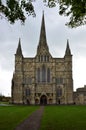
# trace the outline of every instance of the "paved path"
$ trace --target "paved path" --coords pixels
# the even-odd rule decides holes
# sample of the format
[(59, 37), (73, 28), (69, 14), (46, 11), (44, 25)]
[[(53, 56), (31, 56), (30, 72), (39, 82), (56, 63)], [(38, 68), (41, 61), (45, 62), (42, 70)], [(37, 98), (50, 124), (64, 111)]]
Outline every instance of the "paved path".
[(0, 106), (11, 106), (13, 105), (7, 104), (0, 104)]
[(38, 130), (40, 126), (40, 123), (42, 116), (44, 108), (44, 106), (41, 106), (40, 109), (39, 109), (33, 113), (32, 114), (32, 115), (19, 125), (17, 126), (15, 130)]

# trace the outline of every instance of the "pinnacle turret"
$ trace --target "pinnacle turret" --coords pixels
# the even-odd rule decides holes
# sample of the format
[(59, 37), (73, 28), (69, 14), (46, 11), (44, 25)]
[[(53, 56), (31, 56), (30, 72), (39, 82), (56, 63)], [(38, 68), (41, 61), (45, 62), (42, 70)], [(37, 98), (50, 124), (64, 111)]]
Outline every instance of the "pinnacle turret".
[(18, 49), (17, 47), (16, 55), (22, 56), (22, 55), (21, 42), (19, 37)]
[(71, 55), (71, 51), (69, 45), (69, 40), (67, 40), (67, 45), (65, 53), (65, 55)]

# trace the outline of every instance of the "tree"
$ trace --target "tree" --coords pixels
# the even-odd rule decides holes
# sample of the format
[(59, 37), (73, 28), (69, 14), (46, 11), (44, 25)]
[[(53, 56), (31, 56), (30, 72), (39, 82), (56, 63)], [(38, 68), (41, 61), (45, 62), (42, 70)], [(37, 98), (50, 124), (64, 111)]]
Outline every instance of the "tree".
[(60, 4), (59, 9), (59, 14), (61, 15), (70, 16), (70, 20), (66, 25), (70, 26), (71, 27), (77, 27), (81, 25), (85, 25), (86, 23), (86, 0), (59, 0), (59, 6)]
[(0, 101), (2, 101), (2, 100), (4, 96), (3, 97), (2, 93), (0, 93)]
[[(62, 15), (69, 16), (70, 18), (69, 22), (65, 24), (70, 27), (77, 27), (81, 25), (85, 25), (86, 23), (86, 0), (43, 0), (49, 8), (55, 7), (58, 3), (59, 5), (59, 14)], [(13, 23), (17, 20), (19, 20), (23, 23), (24, 23), (26, 18), (26, 13), (27, 15), (31, 15), (35, 16), (35, 13), (33, 3), (35, 1), (36, 3), (36, 0), (10, 0), (6, 0), (6, 3), (1, 2), (4, 0), (0, 0), (0, 13), (1, 19), (4, 15), (11, 23)]]
[(35, 13), (33, 5), (31, 0), (6, 0), (6, 3), (1, 2), (4, 0), (0, 0), (0, 15), (2, 19), (4, 16), (6, 17), (9, 22), (10, 20), (10, 23), (15, 23), (16, 20), (20, 20), (23, 24), (25, 22), (26, 18), (25, 12), (27, 15), (31, 15), (35, 16)]
[(59, 13), (60, 15), (69, 16), (70, 18), (69, 22), (65, 24), (68, 26), (74, 28), (72, 27), (77, 27), (81, 25), (85, 25), (86, 23), (86, 0), (46, 0), (44, 1), (48, 3), (46, 4), (50, 7), (52, 7), (56, 6), (57, 2), (59, 5)]

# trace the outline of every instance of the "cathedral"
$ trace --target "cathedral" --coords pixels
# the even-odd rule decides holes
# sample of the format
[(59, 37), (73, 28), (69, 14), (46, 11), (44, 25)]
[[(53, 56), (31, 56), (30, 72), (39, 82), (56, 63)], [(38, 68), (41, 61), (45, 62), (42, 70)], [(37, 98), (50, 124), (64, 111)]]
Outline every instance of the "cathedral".
[(72, 67), (72, 56), (71, 51), (69, 46), (69, 42), (67, 39), (67, 43), (63, 58), (55, 58), (50, 54), (48, 45), (47, 43), (45, 25), (44, 15), (43, 13), (42, 20), (40, 34), (39, 42), (37, 48), (37, 54), (33, 57), (26, 58), (24, 57), (22, 51), (20, 38), (19, 41), (18, 48), (17, 48), (15, 56), (15, 69), (13, 74), (11, 90), (12, 96), (12, 103), (17, 104), (34, 104), (32, 105), (38, 104), (42, 104), (40, 105), (47, 104), (73, 104), (73, 86)]

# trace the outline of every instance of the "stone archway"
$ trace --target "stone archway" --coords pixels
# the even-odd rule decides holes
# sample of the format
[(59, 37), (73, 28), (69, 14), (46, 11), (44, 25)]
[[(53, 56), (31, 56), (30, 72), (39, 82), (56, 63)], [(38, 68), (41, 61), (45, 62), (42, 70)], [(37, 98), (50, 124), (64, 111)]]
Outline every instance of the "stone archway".
[(35, 99), (35, 104), (39, 104), (39, 99)]
[(29, 104), (30, 106), (30, 102), (29, 99), (26, 100), (28, 106)]
[(52, 104), (52, 99), (50, 98), (49, 100), (49, 104)]
[(47, 103), (47, 99), (46, 95), (42, 95), (40, 99), (40, 104), (42, 105), (46, 105)]
[(58, 102), (59, 106), (61, 104), (61, 100), (59, 98)]

